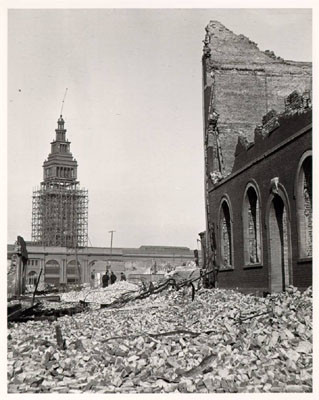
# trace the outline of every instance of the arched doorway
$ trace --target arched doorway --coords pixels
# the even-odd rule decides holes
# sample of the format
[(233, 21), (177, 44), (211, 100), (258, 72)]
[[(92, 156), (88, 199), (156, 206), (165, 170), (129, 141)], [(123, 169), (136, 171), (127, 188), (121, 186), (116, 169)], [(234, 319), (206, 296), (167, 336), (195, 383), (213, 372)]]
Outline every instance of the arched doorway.
[(58, 261), (54, 260), (50, 260), (46, 262), (45, 267), (44, 281), (48, 284), (52, 284), (58, 286), (60, 283), (60, 265)]
[(289, 269), (289, 256), (290, 252), (289, 241), (290, 236), (289, 233), (289, 228), (287, 212), (284, 202), (280, 195), (275, 194), (271, 201), (269, 211), (269, 221), (268, 225), (269, 229), (269, 239), (270, 283), (270, 288), (271, 292), (280, 292), (284, 290), (289, 286), (291, 279)]
[(66, 271), (67, 283), (70, 284), (81, 283), (81, 276), (78, 275), (81, 273), (81, 265), (79, 261), (76, 264), (76, 260), (72, 260), (67, 263)]

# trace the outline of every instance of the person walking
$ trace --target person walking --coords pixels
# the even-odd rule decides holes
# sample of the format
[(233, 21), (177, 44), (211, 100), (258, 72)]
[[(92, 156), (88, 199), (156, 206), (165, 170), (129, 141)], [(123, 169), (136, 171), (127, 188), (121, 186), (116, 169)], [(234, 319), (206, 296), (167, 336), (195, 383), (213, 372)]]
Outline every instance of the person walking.
[(120, 275), (120, 280), (122, 281), (126, 281), (126, 277), (124, 273), (122, 271)]
[(108, 286), (110, 277), (109, 274), (108, 270), (105, 271), (107, 272), (103, 275), (102, 280), (102, 287), (104, 288)]
[(91, 273), (91, 280), (90, 278), (91, 282), (90, 282), (91, 284), (91, 288), (95, 288), (95, 279), (96, 275), (95, 273), (95, 269), (93, 269), (93, 271)]
[(117, 278), (113, 271), (111, 271), (110, 279), (111, 285), (115, 283), (117, 279)]

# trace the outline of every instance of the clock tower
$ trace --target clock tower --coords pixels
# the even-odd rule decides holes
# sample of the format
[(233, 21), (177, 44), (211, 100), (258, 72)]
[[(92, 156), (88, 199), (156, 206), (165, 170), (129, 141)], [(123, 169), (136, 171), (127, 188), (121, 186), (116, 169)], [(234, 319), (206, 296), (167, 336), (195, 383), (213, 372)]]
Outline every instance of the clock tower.
[(65, 121), (60, 114), (55, 131), (55, 138), (51, 143), (51, 151), (47, 158), (43, 164), (43, 180), (40, 185), (33, 193), (32, 218), (32, 240), (34, 244), (46, 246), (69, 247), (75, 248), (87, 246), (88, 202), (88, 195), (87, 190), (80, 188), (77, 178), (77, 162), (70, 151), (70, 143), (66, 137)]

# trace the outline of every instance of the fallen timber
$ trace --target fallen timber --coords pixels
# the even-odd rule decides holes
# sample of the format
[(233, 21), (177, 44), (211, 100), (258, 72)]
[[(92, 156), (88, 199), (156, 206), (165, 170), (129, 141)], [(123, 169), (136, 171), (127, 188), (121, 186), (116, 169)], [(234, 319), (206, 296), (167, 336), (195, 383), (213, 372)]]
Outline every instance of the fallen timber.
[[(25, 322), (31, 320), (38, 321), (36, 320), (56, 319), (65, 315), (72, 315), (89, 309), (89, 305), (93, 302), (86, 301), (87, 296), (96, 290), (93, 290), (88, 292), (84, 299), (79, 301), (71, 306), (60, 307), (59, 309), (42, 307), (42, 301), (52, 302), (53, 301), (58, 302), (61, 300), (60, 296), (47, 294), (46, 296), (35, 296), (31, 299), (29, 296), (20, 296), (18, 300), (30, 301), (32, 300), (31, 305), (26, 305), (10, 310), (8, 309), (8, 322)], [(158, 294), (170, 288), (172, 288), (178, 291), (183, 288), (191, 288), (191, 298), (194, 302), (196, 291), (194, 284), (213, 272), (212, 271), (200, 274), (201, 276), (192, 278), (192, 273), (188, 279), (184, 279), (181, 281), (171, 278), (161, 282), (157, 285), (151, 284), (148, 289), (142, 291), (140, 290), (131, 290), (123, 293), (112, 302), (110, 303), (100, 303), (100, 309), (120, 309), (124, 307), (129, 303), (138, 300), (142, 300), (147, 298), (150, 296)], [(241, 323), (247, 319), (251, 319), (260, 315), (252, 315), (247, 318), (240, 318), (238, 322)], [(262, 315), (270, 312), (267, 310)]]
[(119, 298), (108, 304), (101, 304), (101, 308), (120, 308), (127, 304), (128, 302), (137, 300), (141, 300), (146, 298), (154, 294), (157, 294), (169, 288), (174, 288), (178, 291), (182, 288), (191, 287), (192, 291), (191, 296), (193, 301), (195, 297), (195, 292), (196, 292), (194, 284), (197, 280), (199, 283), (199, 281), (210, 274), (214, 273), (214, 271), (211, 271), (204, 273), (200, 277), (186, 279), (178, 282), (174, 278), (170, 278), (156, 286), (150, 285), (149, 289), (139, 292), (136, 296), (136, 291), (130, 291), (122, 294)]
[(23, 305), (20, 303), (12, 305), (8, 305), (8, 322), (16, 322), (20, 321), (20, 319), (26, 318), (34, 313), (36, 309), (39, 305), (39, 303), (29, 306), (31, 305)]
[(56, 319), (66, 315), (72, 316), (73, 315), (82, 312), (87, 309), (87, 305), (82, 303), (76, 304), (71, 306), (67, 306), (59, 309), (49, 308), (45, 308), (41, 302), (38, 302), (32, 305), (24, 305), (18, 304), (14, 307), (8, 305), (8, 323), (19, 322), (35, 321), (46, 320), (56, 320)]
[(46, 301), (55, 302), (59, 302), (61, 301), (61, 297), (58, 295), (51, 294), (53, 295), (47, 294), (49, 295), (45, 295), (35, 296), (33, 299), (33, 296), (27, 295), (20, 296), (16, 299), (18, 300), (25, 301), (35, 301), (33, 302), (40, 301)]
[[(178, 292), (181, 288), (190, 287), (191, 289), (191, 299), (194, 301), (196, 291), (194, 283), (201, 280), (210, 274), (214, 273), (214, 271), (209, 271), (196, 278), (191, 278), (192, 274), (191, 274), (189, 279), (178, 282), (173, 278), (170, 278), (156, 286), (150, 285), (149, 289), (142, 292), (136, 295), (136, 291), (131, 291), (123, 293), (122, 295), (111, 303), (107, 304), (101, 304), (100, 309), (119, 309), (124, 307), (128, 302), (144, 299), (154, 294), (158, 294), (171, 287), (176, 289)], [(240, 325), (244, 322), (267, 314), (272, 316), (273, 312), (272, 306), (260, 313), (258, 313), (247, 315), (241, 313), (237, 317), (235, 323)], [(183, 330), (179, 331), (159, 333), (159, 336), (163, 336), (179, 333), (187, 334), (195, 337), (203, 333), (205, 334), (209, 334), (213, 331), (209, 330), (204, 332), (194, 332)], [(145, 332), (140, 335), (145, 335), (154, 338), (158, 336)], [(106, 339), (105, 342), (114, 339), (121, 339), (120, 335), (119, 337), (115, 337)], [(88, 304), (84, 300), (79, 303)], [(134, 337), (140, 336), (139, 334)]]

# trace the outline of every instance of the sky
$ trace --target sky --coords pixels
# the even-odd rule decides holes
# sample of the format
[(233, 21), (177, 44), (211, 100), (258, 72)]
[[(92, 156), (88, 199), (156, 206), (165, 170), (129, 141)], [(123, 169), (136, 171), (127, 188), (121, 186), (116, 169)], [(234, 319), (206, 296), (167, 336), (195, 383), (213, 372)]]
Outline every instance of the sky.
[(211, 20), (218, 20), (235, 33), (247, 36), (263, 50), (269, 49), (286, 60), (311, 61), (311, 9), (205, 9), (104, 9), (8, 10), (8, 80), (7, 155), (8, 243), (13, 243), (18, 235), (31, 240), (32, 190), (42, 182), (42, 165), (50, 151), (50, 143), (54, 138), (65, 89), (69, 88), (63, 110), (67, 137), (71, 142), (71, 151), (78, 162), (78, 180), (89, 191), (89, 244), (95, 246), (110, 246), (110, 230), (114, 230), (113, 247), (138, 247), (142, 245), (160, 245), (197, 247), (198, 233), (205, 229), (201, 56), (206, 24)]

